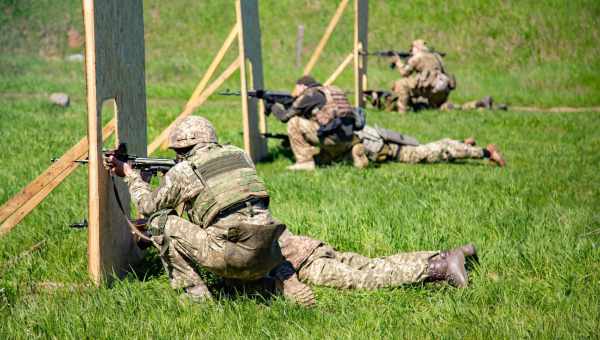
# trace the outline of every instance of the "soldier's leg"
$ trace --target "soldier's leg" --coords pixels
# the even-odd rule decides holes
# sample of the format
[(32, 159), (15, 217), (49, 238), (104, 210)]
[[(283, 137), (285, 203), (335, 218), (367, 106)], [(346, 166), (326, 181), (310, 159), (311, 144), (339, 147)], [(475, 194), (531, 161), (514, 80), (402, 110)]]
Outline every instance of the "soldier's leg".
[(290, 140), (290, 145), (297, 164), (314, 162), (314, 157), (319, 151), (318, 144), (319, 146), (319, 140), (317, 134), (318, 124), (310, 120), (297, 116), (290, 119), (287, 124), (288, 135)]
[(407, 112), (409, 108), (409, 103), (411, 94), (411, 90), (412, 90), (414, 86), (413, 81), (409, 78), (403, 78), (393, 83), (392, 91), (394, 94), (396, 100), (395, 102), (396, 110), (401, 113)]
[(348, 289), (372, 289), (396, 287), (406, 284), (420, 282), (428, 277), (428, 268), (429, 260), (438, 254), (437, 252), (423, 252), (406, 254), (406, 262), (399, 264), (383, 259), (371, 259), (352, 253), (336, 253), (331, 247), (322, 247), (316, 250), (299, 272), (299, 276), (301, 280), (324, 286)]
[(439, 141), (417, 146), (405, 146), (401, 147), (397, 158), (399, 162), (410, 163), (420, 163), (418, 162), (433, 163), (447, 161), (451, 161), (457, 159), (482, 159), (485, 155), (484, 149), (457, 141), (448, 139), (444, 139)]
[[(175, 215), (169, 215), (164, 224), (164, 233), (162, 237), (161, 259), (169, 275), (171, 286), (176, 289), (183, 288), (186, 292), (195, 297), (210, 297), (210, 294), (205, 284), (194, 268), (198, 266), (204, 267), (209, 270), (218, 272), (220, 268), (224, 268), (224, 262), (223, 255), (218, 252), (219, 239), (206, 230), (196, 225)], [(155, 223), (156, 219), (151, 222)]]

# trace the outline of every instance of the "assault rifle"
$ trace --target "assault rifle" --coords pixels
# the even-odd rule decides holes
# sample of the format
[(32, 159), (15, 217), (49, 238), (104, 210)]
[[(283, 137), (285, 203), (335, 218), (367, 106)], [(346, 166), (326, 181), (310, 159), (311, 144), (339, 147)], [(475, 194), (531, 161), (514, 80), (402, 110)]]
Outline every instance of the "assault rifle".
[[(413, 54), (409, 52), (401, 51), (387, 50), (385, 51), (365, 52), (361, 52), (361, 54), (366, 55), (370, 55), (380, 57), (392, 57), (397, 56), (402, 59), (406, 59), (410, 58)], [(438, 54), (442, 57), (446, 57), (446, 53), (442, 52), (438, 52), (433, 50), (430, 52)], [(390, 63), (390, 68), (393, 69), (396, 67), (396, 63)]]
[[(134, 155), (129, 155), (127, 152), (127, 148), (125, 143), (121, 143), (116, 150), (103, 150), (104, 157), (114, 156), (114, 157), (123, 162), (129, 163), (132, 168), (137, 169), (144, 173), (155, 175), (158, 173), (164, 174), (170, 170), (177, 162), (172, 159), (138, 157)], [(74, 162), (82, 164), (88, 164), (90, 159), (86, 159), (76, 160)], [(58, 159), (54, 158), (50, 160), (53, 162)]]
[(285, 148), (289, 148), (291, 146), (289, 136), (285, 134), (281, 133), (261, 133), (261, 135), (265, 138), (277, 139), (281, 140), (281, 146)]
[[(249, 97), (251, 97), (264, 100), (265, 106), (265, 112), (268, 116), (271, 112), (271, 108), (273, 104), (278, 103), (282, 104), (287, 110), (291, 106), (295, 98), (289, 92), (279, 91), (273, 91), (261, 89), (251, 90), (247, 92)], [(219, 95), (230, 96), (240, 96), (242, 92), (238, 91), (230, 91), (228, 88), (227, 91), (219, 93)]]
[[(369, 55), (381, 57), (390, 57), (397, 56), (403, 59), (406, 59), (412, 56), (412, 53), (404, 51), (384, 50), (386, 51), (365, 52), (361, 52), (361, 54), (365, 55)], [(435, 53), (441, 55), (439, 56), (445, 57), (446, 53), (442, 52), (438, 52), (433, 50), (430, 52)]]

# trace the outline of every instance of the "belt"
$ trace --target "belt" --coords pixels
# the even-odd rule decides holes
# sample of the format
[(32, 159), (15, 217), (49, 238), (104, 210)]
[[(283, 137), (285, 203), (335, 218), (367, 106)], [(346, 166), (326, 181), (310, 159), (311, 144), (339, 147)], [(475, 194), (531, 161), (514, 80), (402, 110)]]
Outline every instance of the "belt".
[(246, 208), (251, 208), (251, 207), (259, 204), (263, 204), (268, 207), (269, 198), (258, 198), (254, 197), (237, 203), (236, 203), (220, 211), (216, 216), (217, 219), (222, 218)]

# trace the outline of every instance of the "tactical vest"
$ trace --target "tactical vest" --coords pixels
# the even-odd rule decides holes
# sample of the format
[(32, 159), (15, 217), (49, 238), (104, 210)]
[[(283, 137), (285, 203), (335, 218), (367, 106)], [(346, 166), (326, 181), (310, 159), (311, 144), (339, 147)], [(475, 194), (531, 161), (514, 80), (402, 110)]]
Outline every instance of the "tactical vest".
[(311, 88), (312, 91), (317, 90), (323, 93), (326, 98), (326, 104), (317, 112), (313, 116), (321, 127), (327, 125), (336, 118), (349, 117), (353, 115), (353, 108), (342, 90), (334, 86), (320, 86), (318, 87)]
[(258, 177), (254, 165), (243, 150), (233, 146), (225, 146), (217, 145), (206, 152), (197, 152), (188, 159), (196, 175), (205, 187), (196, 198), (191, 208), (187, 210), (190, 221), (203, 227), (209, 226), (220, 212), (253, 199), (268, 199), (267, 189), (263, 181)]

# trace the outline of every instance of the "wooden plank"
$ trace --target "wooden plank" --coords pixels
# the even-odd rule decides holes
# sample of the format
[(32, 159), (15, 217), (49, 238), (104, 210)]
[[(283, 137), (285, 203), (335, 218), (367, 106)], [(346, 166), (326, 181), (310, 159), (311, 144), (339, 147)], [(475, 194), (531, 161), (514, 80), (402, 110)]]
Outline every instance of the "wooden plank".
[(344, 60), (336, 69), (329, 78), (325, 81), (324, 85), (327, 85), (325, 86), (331, 85), (344, 70), (354, 59), (355, 55), (354, 52), (348, 55)]
[[(67, 177), (77, 168), (79, 164), (73, 161), (87, 157), (88, 145), (87, 136), (78, 143), (66, 153), (42, 174), (32, 182), (18, 194), (13, 197), (6, 205), (13, 208), (4, 220), (0, 228), (0, 237), (10, 231), (38, 205)], [(113, 118), (103, 129), (103, 135), (105, 140), (115, 131), (115, 121)]]
[[(88, 261), (89, 273), (96, 285), (116, 275), (121, 275), (140, 259), (142, 254), (135, 244), (116, 199), (112, 186), (112, 179), (102, 165), (102, 134), (99, 123), (102, 117), (102, 106), (105, 101), (114, 99), (116, 116), (117, 142), (127, 143), (129, 153), (141, 156), (146, 156), (146, 97), (145, 93), (143, 4), (142, 0), (83, 0), (83, 7), (86, 48), (86, 69), (88, 113), (89, 168), (88, 235)], [(117, 179), (115, 184), (126, 214), (129, 214), (129, 197), (127, 188), (121, 179)]]
[(239, 24), (235, 23), (224, 43), (211, 63), (209, 67), (201, 80), (193, 92), (191, 96), (186, 105), (187, 108), (192, 101), (198, 97), (204, 90), (210, 79), (213, 75), (219, 65), (238, 34), (239, 28)]
[(267, 140), (260, 135), (261, 131), (266, 132), (266, 120), (264, 117), (264, 112), (259, 111), (258, 99), (247, 97), (248, 85), (251, 82), (254, 89), (264, 89), (261, 47), (261, 37), (259, 23), (258, 0), (236, 0), (236, 11), (237, 21), (240, 29), (238, 35), (240, 66), (241, 94), (243, 121), (244, 144), (245, 150), (255, 162), (264, 158), (268, 154), (267, 144)]
[[(87, 138), (83, 138), (66, 152), (55, 162), (34, 180), (0, 207), (0, 223), (5, 220), (34, 196), (43, 188), (49, 184), (53, 179), (68, 168), (71, 163), (78, 159), (84, 158), (88, 151)], [(104, 128), (107, 132), (107, 134), (111, 134), (114, 130), (116, 121), (112, 120)]]
[(355, 16), (354, 39), (354, 64), (355, 82), (354, 86), (355, 94), (355, 105), (364, 108), (365, 106), (365, 102), (363, 96), (363, 92), (367, 87), (367, 55), (360, 52), (368, 51), (368, 0), (355, 0)]
[(155, 151), (166, 141), (171, 130), (182, 120), (186, 117), (192, 114), (194, 110), (204, 103), (208, 98), (211, 95), (240, 67), (240, 61), (237, 57), (218, 78), (202, 92), (200, 96), (192, 101), (167, 128), (162, 131), (160, 135), (153, 140), (148, 146), (148, 153), (151, 154)]
[(327, 27), (325, 32), (312, 55), (309, 61), (305, 67), (303, 73), (304, 75), (308, 75), (312, 71), (330, 37), (334, 30), (345, 9), (348, 4), (349, 0), (342, 0), (337, 9), (334, 15), (330, 21)]

